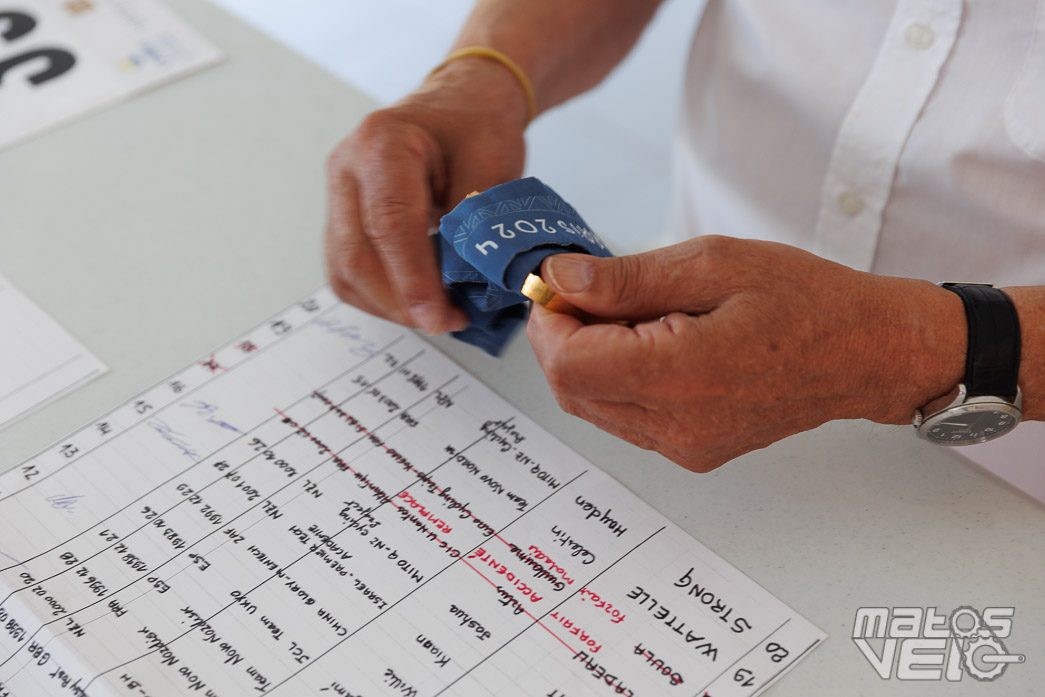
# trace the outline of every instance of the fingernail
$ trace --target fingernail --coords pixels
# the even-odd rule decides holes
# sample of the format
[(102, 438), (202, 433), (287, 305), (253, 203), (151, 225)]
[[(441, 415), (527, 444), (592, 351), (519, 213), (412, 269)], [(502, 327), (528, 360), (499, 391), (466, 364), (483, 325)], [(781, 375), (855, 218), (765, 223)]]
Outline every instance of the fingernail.
[(438, 306), (432, 303), (423, 302), (415, 304), (410, 307), (410, 315), (416, 326), (430, 336), (435, 336), (440, 334), (444, 331), (443, 320), (443, 314)]
[(549, 258), (546, 262), (544, 268), (546, 279), (556, 290), (568, 293), (577, 293), (585, 291), (591, 284), (593, 269), (589, 260), (582, 256), (565, 256), (557, 255)]

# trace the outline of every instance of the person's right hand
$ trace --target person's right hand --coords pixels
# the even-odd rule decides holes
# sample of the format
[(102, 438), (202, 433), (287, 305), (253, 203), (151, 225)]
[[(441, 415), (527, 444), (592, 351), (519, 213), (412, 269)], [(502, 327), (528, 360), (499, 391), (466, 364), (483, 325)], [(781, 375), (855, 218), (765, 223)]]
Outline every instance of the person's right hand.
[(330, 284), (339, 298), (369, 313), (434, 334), (465, 328), (468, 322), (463, 312), (451, 304), (442, 286), (435, 250), (428, 234), (442, 216), (473, 191), (480, 191), (521, 176), (525, 154), (523, 134), (527, 111), (525, 96), (512, 74), (500, 64), (480, 57), (455, 60), (427, 79), (421, 88), (393, 106), (370, 114), (352, 134), (335, 148), (328, 161), (329, 208), (326, 235), (326, 257)]

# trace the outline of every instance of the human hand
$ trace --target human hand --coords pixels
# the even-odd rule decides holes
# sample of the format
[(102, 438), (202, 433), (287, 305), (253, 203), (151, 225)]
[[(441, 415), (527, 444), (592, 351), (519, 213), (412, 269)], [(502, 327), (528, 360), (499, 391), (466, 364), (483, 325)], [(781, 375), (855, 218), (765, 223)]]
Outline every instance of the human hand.
[(456, 60), (429, 78), (421, 88), (394, 106), (370, 114), (352, 134), (335, 148), (328, 161), (329, 212), (326, 233), (326, 258), (330, 284), (339, 298), (368, 312), (434, 334), (467, 327), (465, 314), (449, 302), (442, 285), (435, 252), (428, 231), (438, 224), (439, 218), (474, 190), (483, 190), (521, 175), (525, 153), (523, 133), (528, 105), (512, 74), (491, 60)]
[(915, 410), (959, 383), (964, 371), (966, 328), (960, 298), (928, 282), (861, 273), (792, 247), (773, 243), (708, 236), (644, 254), (608, 259), (571, 255), (551, 256), (543, 262), (542, 278), (567, 301), (596, 316), (636, 321), (631, 327), (609, 324), (586, 325), (575, 318), (533, 306), (527, 334), (561, 408), (641, 447), (657, 451), (686, 468), (705, 473), (742, 454), (838, 418), (866, 418), (883, 423), (908, 424)]

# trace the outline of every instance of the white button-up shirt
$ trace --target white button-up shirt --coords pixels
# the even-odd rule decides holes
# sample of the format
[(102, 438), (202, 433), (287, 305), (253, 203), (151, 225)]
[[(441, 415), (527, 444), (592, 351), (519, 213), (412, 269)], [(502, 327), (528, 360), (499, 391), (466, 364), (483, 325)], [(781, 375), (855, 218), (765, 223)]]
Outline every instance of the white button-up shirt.
[[(673, 233), (680, 239), (708, 233), (773, 240), (796, 245), (859, 270), (934, 280), (991, 282), (997, 285), (1045, 285), (1045, 0), (882, 0), (810, 0), (783, 3), (758, 0), (710, 0), (694, 40), (678, 132)], [(961, 450), (1045, 501), (1045, 471), (1039, 454), (1045, 450), (1045, 426), (1034, 422), (993, 443)]]

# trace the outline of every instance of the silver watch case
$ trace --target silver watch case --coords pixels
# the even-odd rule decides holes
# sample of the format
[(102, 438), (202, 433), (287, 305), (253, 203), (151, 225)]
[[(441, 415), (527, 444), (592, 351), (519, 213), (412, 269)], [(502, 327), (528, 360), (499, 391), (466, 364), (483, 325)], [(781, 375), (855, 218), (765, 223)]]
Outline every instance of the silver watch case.
[[(913, 422), (919, 437), (938, 445), (949, 446), (971, 445), (986, 442), (1007, 434), (1020, 422), (1022, 415), (1022, 392), (1018, 386), (1014, 401), (1010, 402), (1003, 396), (986, 396), (968, 397), (965, 384), (960, 384), (957, 398), (945, 407), (927, 416), (920, 409), (916, 411)], [(969, 419), (980, 413), (985, 417), (989, 414), (993, 414), (996, 422), (985, 427), (989, 432), (974, 432), (969, 428), (968, 437), (960, 439), (944, 439), (933, 435), (933, 429), (955, 419)]]

